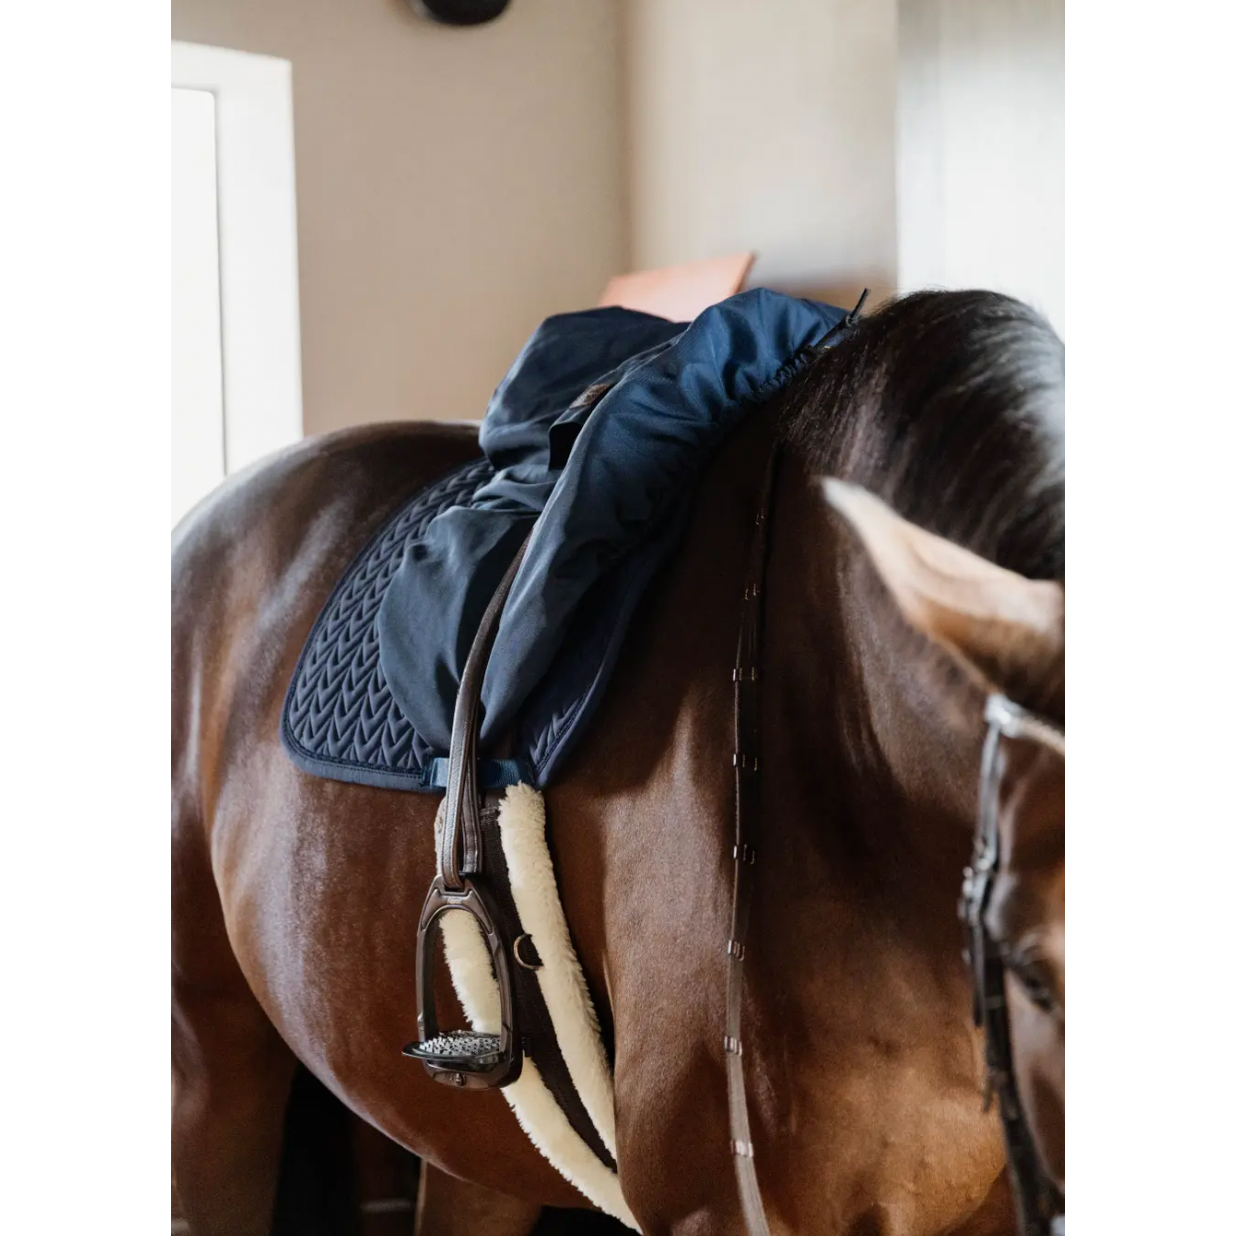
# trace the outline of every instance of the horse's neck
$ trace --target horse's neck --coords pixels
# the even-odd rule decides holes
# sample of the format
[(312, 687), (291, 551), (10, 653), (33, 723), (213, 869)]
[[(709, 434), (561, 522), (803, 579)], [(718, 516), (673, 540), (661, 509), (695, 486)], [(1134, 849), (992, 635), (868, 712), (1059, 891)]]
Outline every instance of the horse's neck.
[[(967, 778), (975, 786), (979, 761), (932, 751), (936, 719), (882, 639), (865, 591), (845, 587), (849, 553), (811, 478), (790, 453), (783, 460), (771, 522), (763, 654), (760, 829), (743, 1032), (758, 1137), (777, 1127), (832, 1130), (836, 1121), (827, 1106), (868, 1063), (873, 1041), (902, 1053), (930, 1088), (941, 1056), (949, 1068), (968, 1032), (968, 998), (954, 907), (969, 846)], [(624, 1106), (665, 1114), (667, 1076), (695, 1086), (700, 1044), (720, 1045), (734, 822), (732, 674), (754, 514), (770, 441), (758, 423), (736, 433), (700, 485), (689, 532), (634, 625), (585, 756), (549, 796), (568, 918), (602, 1018), (620, 1044), (644, 1042), (652, 1015), (674, 1018), (673, 1059), (628, 1051), (617, 1082)], [(693, 1089), (685, 1108), (664, 1119), (724, 1121), (724, 1092)], [(812, 1132), (795, 1153), (806, 1163), (815, 1147)]]
[[(813, 915), (812, 892), (824, 886), (858, 918), (873, 890), (882, 889), (908, 914), (927, 896), (940, 938), (956, 953), (957, 927), (951, 915), (970, 843), (971, 794), (977, 783), (979, 753), (937, 751), (939, 720), (883, 635), (868, 589), (849, 587), (851, 556), (812, 479), (791, 453), (782, 463), (771, 524), (762, 665), (761, 854), (757, 871), (757, 935), (760, 904), (776, 906), (777, 929), (798, 932), (800, 918)], [(591, 753), (550, 793), (552, 818), (572, 821), (555, 835), (572, 924), (582, 939), (590, 979), (623, 967), (621, 946), (605, 949), (604, 935), (629, 931), (631, 921), (673, 937), (683, 949), (682, 890), (708, 891), (710, 921), (690, 920), (705, 949), (726, 938), (734, 805), (731, 677), (753, 521), (770, 440), (766, 425), (754, 423), (736, 434), (700, 484), (690, 531), (632, 630), (590, 742)], [(603, 879), (613, 891), (612, 915), (602, 920), (583, 894)], [(807, 962), (789, 949), (774, 961), (778, 971)], [(645, 897), (663, 881), (674, 894), (649, 906)]]
[[(978, 1066), (955, 906), (971, 842), (981, 743), (980, 712), (950, 740), (917, 656), (930, 651), (907, 641), (899, 619), (802, 465), (791, 455), (784, 460), (773, 520), (766, 605), (760, 850), (746, 970), (750, 1013), (742, 1032), (757, 1141), (794, 1160), (794, 1171), (760, 1175), (769, 1209), (783, 1215), (831, 1207), (837, 1189), (870, 1187), (854, 1165), (864, 1137), (884, 1127), (892, 1176), (905, 1179), (932, 1152), (976, 1189), (988, 1187), (999, 1151), (981, 1128), (966, 1128), (940, 1153), (941, 1136)], [(848, 1102), (856, 1092), (865, 1095), (853, 1141), (843, 1131)], [(910, 1192), (902, 1199), (908, 1214), (928, 1203)], [(898, 1111), (916, 1113), (912, 1124), (899, 1123)]]
[(770, 787), (816, 818), (833, 818), (864, 833), (864, 847), (886, 843), (920, 852), (927, 858), (956, 850), (972, 828), (981, 744), (981, 699), (961, 690), (956, 699), (974, 707), (973, 725), (948, 726), (940, 713), (941, 695), (930, 687), (930, 676), (939, 672), (921, 638), (908, 631), (850, 537), (828, 510), (817, 481), (792, 455), (783, 466), (774, 519), (766, 616), (765, 728)]
[[(803, 1096), (808, 1081), (823, 1095), (861, 1062), (863, 1043), (886, 1033), (900, 1050), (924, 1052), (916, 1065), (929, 1077), (939, 1065), (932, 1052), (953, 1050), (940, 1026), (965, 1035), (968, 999), (956, 905), (964, 867), (970, 855), (981, 749), (981, 700), (962, 745), (946, 737), (938, 695), (929, 689), (898, 617), (805, 467), (786, 455), (774, 514), (766, 606), (761, 847), (751, 945), (754, 1052), (773, 1052), (780, 1022), (803, 1027), (802, 1048), (782, 1061), (765, 1056), (770, 1094)], [(829, 1059), (811, 1042), (812, 1027), (833, 1027)]]

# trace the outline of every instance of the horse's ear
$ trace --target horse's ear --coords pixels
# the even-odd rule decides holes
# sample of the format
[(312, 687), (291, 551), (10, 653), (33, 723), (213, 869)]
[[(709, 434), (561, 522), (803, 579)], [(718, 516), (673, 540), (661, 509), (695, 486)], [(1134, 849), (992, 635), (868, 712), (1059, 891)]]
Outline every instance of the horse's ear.
[(1053, 665), (1064, 650), (1064, 588), (1057, 582), (1032, 580), (1001, 567), (902, 518), (878, 498), (859, 486), (829, 478), (822, 483), (826, 499), (856, 531), (869, 557), (907, 621), (924, 634), (958, 653), (998, 686)]

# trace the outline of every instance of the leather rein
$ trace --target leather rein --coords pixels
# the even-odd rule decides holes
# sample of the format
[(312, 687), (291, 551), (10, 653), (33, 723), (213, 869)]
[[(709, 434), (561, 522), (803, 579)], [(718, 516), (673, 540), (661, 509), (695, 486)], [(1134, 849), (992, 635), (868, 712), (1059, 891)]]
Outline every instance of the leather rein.
[[(964, 877), (959, 913), (969, 929), (970, 944), (965, 955), (973, 976), (975, 1024), (985, 1031), (987, 1075), (984, 1111), (993, 1093), (998, 1100), (1022, 1236), (1064, 1236), (1064, 1197), (1042, 1168), (1018, 1095), (1012, 1064), (1003, 954), (984, 922), (1000, 853), (998, 824), (1005, 738), (1030, 740), (1064, 754), (1064, 731), (999, 695), (991, 695), (984, 710), (988, 730), (984, 746), (973, 860)], [(727, 953), (726, 1021), (723, 1040), (732, 1153), (747, 1236), (770, 1236), (759, 1188), (743, 1073), (741, 1027), (744, 966), (760, 826), (760, 671), (770, 522), (780, 450), (774, 447), (767, 465), (750, 548), (743, 593), (737, 653), (733, 671), (735, 810), (731, 919)]]

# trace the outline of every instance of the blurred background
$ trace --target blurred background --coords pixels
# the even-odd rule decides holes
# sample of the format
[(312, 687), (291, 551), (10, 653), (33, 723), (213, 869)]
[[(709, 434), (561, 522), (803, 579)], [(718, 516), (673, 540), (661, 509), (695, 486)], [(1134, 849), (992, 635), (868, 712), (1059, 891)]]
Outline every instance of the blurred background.
[(990, 286), (1018, 294), (1043, 310), (1063, 336), (1064, 0), (513, 0), (492, 23), (461, 28), (430, 22), (399, 0), (172, 0), (174, 453), (182, 506), (230, 472), (294, 437), (381, 419), (476, 418), (525, 339), (545, 315), (596, 305), (612, 276), (749, 251), (757, 256), (747, 282), (847, 303), (867, 284), (875, 297), (926, 286)]
[[(494, 22), (465, 28), (432, 23), (402, 0), (172, 0), (172, 522), (226, 475), (300, 436), (388, 419), (476, 419), (527, 337), (545, 316), (616, 299), (639, 306), (688, 304), (683, 317), (740, 285), (762, 285), (848, 305), (869, 285), (874, 300), (921, 287), (991, 286), (1029, 300), (1064, 334), (1064, 0), (512, 0)], [(300, 1122), (327, 1122), (336, 1130), (339, 1155), (320, 1166), (321, 1205), (294, 1224), (306, 1233), (339, 1206), (369, 1235), (411, 1231), (416, 1161), (347, 1113), (306, 1075), (294, 1097)], [(542, 1231), (622, 1230), (564, 1213), (547, 1216)], [(666, 279), (610, 284), (619, 275), (669, 268)]]

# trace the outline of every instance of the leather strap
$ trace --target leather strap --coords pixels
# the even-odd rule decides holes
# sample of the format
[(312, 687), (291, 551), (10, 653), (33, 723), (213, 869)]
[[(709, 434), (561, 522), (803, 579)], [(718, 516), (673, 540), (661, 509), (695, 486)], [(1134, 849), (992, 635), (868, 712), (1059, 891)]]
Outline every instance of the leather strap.
[[(726, 1070), (731, 1141), (741, 1205), (748, 1236), (770, 1236), (758, 1184), (742, 1066), (741, 1026), (744, 961), (759, 839), (760, 809), (760, 688), (765, 586), (771, 514), (781, 448), (774, 442), (766, 468), (745, 577), (737, 655), (733, 672), (734, 698), (735, 844), (730, 936), (727, 946), (726, 1026), (723, 1041)], [(865, 288), (854, 308), (805, 351), (818, 356), (855, 325), (868, 294)]]
[(999, 942), (989, 933), (986, 918), (1000, 861), (1000, 809), (1005, 760), (1003, 741), (1029, 741), (1064, 756), (1064, 732), (998, 694), (989, 697), (984, 712), (989, 728), (983, 748), (979, 803), (972, 861), (965, 873), (959, 912), (970, 933), (966, 957), (972, 971), (974, 1024), (983, 1030), (987, 1071), (984, 1106), (996, 1097), (1005, 1138), (1006, 1155), (1022, 1236), (1055, 1236), (1057, 1219), (1063, 1228), (1064, 1197), (1044, 1170), (1026, 1119), (1013, 1068), (1004, 961)]
[(455, 892), (463, 887), (462, 876), (479, 873), (482, 863), (481, 824), (481, 793), (479, 788), (477, 749), (480, 697), (484, 674), (501, 615), (528, 543), (526, 538), (510, 564), (485, 610), (470, 649), (461, 678), (453, 718), (443, 837), (440, 854), (439, 873), (446, 888)]
[[(607, 1169), (617, 1168), (588, 1114), (569, 1074), (538, 980), (528, 966), (540, 967), (531, 936), (525, 938), (512, 895), (498, 824), (499, 793), (482, 794), (477, 744), (480, 694), (484, 674), (503, 608), (527, 547), (526, 539), (505, 573), (485, 611), (465, 663), (454, 712), (450, 754), (447, 764), (446, 808), (439, 873), (447, 888), (463, 887), (463, 876), (485, 876), (475, 886), (487, 892), (487, 901), (502, 937), (504, 949), (515, 964), (509, 966), (512, 1000), (520, 1033), (516, 1049), (535, 1060), (545, 1083), (572, 1128)], [(523, 937), (534, 961), (523, 960), (513, 943)]]
[(760, 667), (769, 526), (780, 449), (774, 446), (766, 469), (744, 585), (737, 654), (733, 673), (734, 699), (735, 842), (733, 852), (734, 872), (727, 974), (726, 1022), (724, 1039), (731, 1145), (743, 1214), (749, 1236), (768, 1236), (769, 1230), (759, 1190), (743, 1073), (741, 1027), (744, 961), (759, 839)]

